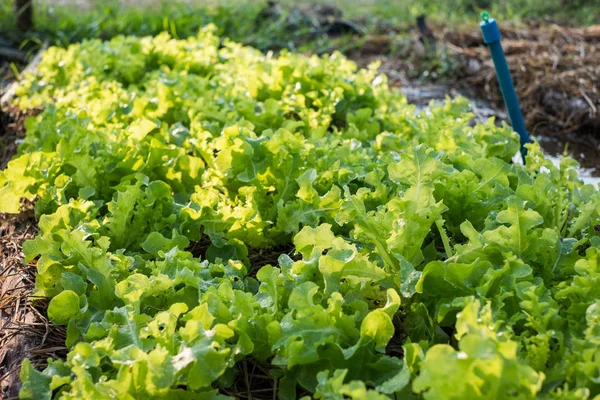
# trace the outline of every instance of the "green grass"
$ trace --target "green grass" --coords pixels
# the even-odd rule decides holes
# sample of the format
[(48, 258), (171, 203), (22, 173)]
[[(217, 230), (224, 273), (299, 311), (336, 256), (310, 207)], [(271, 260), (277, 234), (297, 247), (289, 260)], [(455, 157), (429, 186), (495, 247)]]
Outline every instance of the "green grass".
[[(34, 5), (36, 32), (23, 36), (16, 32), (13, 0), (0, 0), (0, 32), (16, 41), (26, 39), (36, 42), (47, 40), (58, 45), (64, 45), (92, 37), (109, 38), (120, 34), (151, 35), (164, 30), (170, 31), (175, 37), (184, 37), (195, 33), (198, 28), (212, 21), (220, 28), (219, 34), (262, 48), (294, 47), (306, 33), (302, 27), (292, 31), (280, 20), (257, 27), (254, 22), (265, 2), (245, 0), (137, 0), (92, 2), (88, 0), (35, 0)], [(593, 12), (600, 4), (600, 0), (560, 0), (556, 1), (538, 0), (452, 0), (448, 1), (432, 0), (304, 0), (300, 8), (318, 4), (328, 4), (342, 9), (348, 18), (360, 18), (372, 31), (381, 21), (395, 25), (412, 24), (417, 15), (424, 14), (431, 20), (461, 27), (477, 23), (480, 11), (487, 10), (498, 19), (517, 21), (523, 19), (548, 19), (578, 25), (587, 25), (598, 22), (598, 12)], [(288, 10), (299, 3), (293, 0), (280, 0), (283, 9)]]
[[(464, 23), (473, 24), (479, 22), (479, 16), (482, 11), (488, 11), (498, 18), (511, 20), (530, 19), (549, 19), (576, 25), (588, 25), (600, 22), (597, 11), (600, 4), (600, 0), (447, 0), (414, 0), (410, 1), (394, 0), (309, 0), (302, 3), (323, 4), (334, 5), (344, 10), (349, 17), (357, 17), (364, 16), (399, 23), (412, 22), (417, 15), (425, 14), (434, 20), (451, 23)], [(295, 4), (295, 0), (281, 0), (282, 4)]]
[[(588, 25), (599, 22), (596, 8), (600, 7), (600, 0), (448, 0), (302, 0), (279, 0), (283, 13), (280, 18), (257, 22), (257, 17), (266, 4), (266, 0), (86, 0), (34, 0), (34, 31), (23, 34), (16, 29), (16, 19), (13, 7), (14, 0), (0, 0), (0, 38), (7, 38), (32, 54), (45, 42), (62, 47), (89, 38), (109, 39), (118, 35), (149, 36), (168, 30), (176, 39), (194, 35), (204, 24), (213, 23), (218, 27), (218, 35), (255, 47), (263, 51), (284, 49), (320, 54), (336, 49), (344, 51), (361, 44), (361, 40), (351, 40), (345, 37), (332, 38), (314, 31), (314, 27), (306, 24), (293, 25), (289, 22), (296, 7), (305, 10), (317, 4), (326, 4), (342, 9), (346, 18), (358, 20), (370, 32), (387, 32), (391, 26), (397, 31), (415, 24), (415, 18), (424, 13), (432, 25), (439, 23), (458, 28), (475, 28), (481, 11), (488, 10), (495, 19), (517, 23), (525, 19), (542, 19), (577, 25)], [(435, 71), (436, 77), (452, 76), (455, 65), (441, 54), (434, 54), (420, 61), (416, 74), (420, 76), (423, 71)], [(5, 67), (0, 73), (0, 81), (16, 75)]]
[[(258, 7), (245, 3), (236, 8), (229, 2), (204, 2), (200, 4), (192, 4), (178, 0), (166, 2), (150, 1), (137, 2), (135, 7), (115, 1), (102, 2), (100, 5), (74, 6), (75, 1), (63, 1), (61, 5), (53, 6), (47, 1), (34, 1), (34, 19), (35, 31), (26, 35), (27, 39), (40, 40), (47, 40), (59, 45), (65, 45), (91, 37), (108, 38), (121, 34), (132, 35), (151, 35), (165, 30), (170, 31), (175, 36), (188, 36), (195, 33), (199, 28), (209, 22), (214, 22), (229, 28), (236, 19), (245, 20), (244, 18), (257, 13)], [(11, 7), (12, 0), (0, 0), (1, 21), (4, 33), (14, 40), (22, 39), (15, 27), (14, 13)], [(234, 31), (243, 31), (248, 28), (248, 23), (241, 23)]]

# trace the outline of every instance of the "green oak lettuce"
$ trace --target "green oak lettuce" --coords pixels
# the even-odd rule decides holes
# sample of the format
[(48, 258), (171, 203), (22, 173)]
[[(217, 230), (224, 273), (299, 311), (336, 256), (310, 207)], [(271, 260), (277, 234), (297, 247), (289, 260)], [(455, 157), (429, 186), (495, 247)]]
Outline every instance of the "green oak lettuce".
[[(21, 370), (23, 399), (118, 398), (226, 399), (248, 359), (258, 364), (276, 381), (280, 399), (292, 399), (307, 393), (318, 399), (507, 399), (590, 399), (600, 395), (600, 193), (577, 178), (575, 161), (565, 159), (556, 167), (531, 143), (525, 166), (510, 161), (520, 145), (511, 128), (493, 123), (472, 124), (466, 101), (459, 98), (418, 111), (398, 92), (390, 89), (375, 65), (360, 70), (340, 54), (309, 57), (292, 53), (265, 54), (214, 35), (215, 27), (207, 26), (195, 37), (177, 41), (166, 34), (144, 38), (118, 37), (107, 42), (92, 40), (46, 51), (37, 72), (25, 75), (17, 90), (17, 105), (24, 109), (43, 106), (41, 114), (26, 121), (27, 134), (14, 160), (0, 174), (0, 212), (19, 213), (23, 199), (34, 201), (40, 229), (37, 237), (23, 245), (27, 261), (37, 260), (36, 295), (49, 298), (48, 315), (53, 323), (66, 325), (69, 355), (39, 371), (26, 359)], [(266, 263), (253, 256), (266, 249), (282, 254)]]

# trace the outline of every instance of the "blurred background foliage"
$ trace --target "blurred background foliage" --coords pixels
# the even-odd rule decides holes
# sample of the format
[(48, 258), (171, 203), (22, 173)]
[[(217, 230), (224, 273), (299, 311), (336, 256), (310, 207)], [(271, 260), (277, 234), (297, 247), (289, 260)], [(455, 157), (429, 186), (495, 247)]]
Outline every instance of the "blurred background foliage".
[[(121, 1), (63, 0), (33, 0), (33, 13), (34, 29), (24, 33), (18, 30), (14, 0), (0, 0), (0, 34), (3, 40), (22, 43), (40, 43), (45, 41), (62, 46), (88, 38), (108, 39), (121, 34), (130, 35), (153, 35), (164, 30), (179, 38), (195, 34), (200, 27), (211, 22), (216, 24), (220, 30), (219, 34), (263, 49), (287, 47), (292, 48), (297, 44), (295, 39), (319, 34), (313, 23), (306, 20), (306, 9), (313, 7), (328, 7), (343, 11), (345, 18), (358, 22), (368, 31), (413, 24), (418, 15), (426, 15), (429, 21), (461, 27), (471, 26), (477, 23), (480, 11), (487, 10), (498, 19), (509, 20), (517, 23), (522, 20), (539, 19), (571, 25), (590, 25), (598, 22), (600, 0), (422, 0), (308, 0), (304, 1), (280, 0), (268, 7), (267, 1), (237, 0), (125, 0)], [(266, 8), (278, 14), (263, 19)]]

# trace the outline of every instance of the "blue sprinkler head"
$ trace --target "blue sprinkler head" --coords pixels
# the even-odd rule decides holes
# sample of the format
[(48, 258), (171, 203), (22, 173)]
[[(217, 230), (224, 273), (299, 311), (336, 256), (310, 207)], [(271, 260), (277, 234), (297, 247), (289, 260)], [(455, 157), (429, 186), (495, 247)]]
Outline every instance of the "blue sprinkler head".
[(495, 20), (489, 16), (488, 12), (483, 12), (481, 15), (482, 20), (480, 26), (483, 36), (485, 45), (496, 42), (500, 40), (501, 36), (498, 26)]

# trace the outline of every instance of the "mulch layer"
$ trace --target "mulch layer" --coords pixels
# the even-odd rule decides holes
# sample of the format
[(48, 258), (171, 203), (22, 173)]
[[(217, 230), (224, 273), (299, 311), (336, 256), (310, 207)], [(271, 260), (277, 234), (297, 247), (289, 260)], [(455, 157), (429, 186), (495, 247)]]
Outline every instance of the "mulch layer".
[(22, 360), (28, 358), (36, 365), (43, 366), (48, 358), (62, 358), (66, 357), (65, 338), (65, 329), (49, 323), (46, 316), (46, 301), (42, 299), (35, 299), (31, 296), (34, 289), (36, 268), (34, 263), (24, 264), (22, 249), (23, 242), (34, 238), (37, 232), (37, 226), (31, 204), (25, 204), (20, 215), (0, 215), (0, 379), (0, 398), (17, 398), (20, 387), (19, 373)]
[[(529, 130), (533, 133), (559, 135), (574, 132), (595, 131), (600, 128), (600, 67), (600, 25), (587, 28), (573, 28), (551, 24), (531, 23), (522, 27), (501, 26), (502, 43)], [(381, 70), (389, 76), (392, 83), (405, 84), (416, 77), (425, 80), (443, 78), (448, 87), (462, 87), (472, 89), (477, 97), (487, 100), (499, 106), (503, 103), (489, 51), (483, 43), (480, 30), (451, 30), (446, 27), (438, 27), (428, 31), (409, 30), (408, 37), (380, 34), (368, 36), (361, 44), (347, 53), (361, 65), (377, 60), (382, 62)]]
[[(35, 262), (25, 264), (22, 249), (23, 242), (34, 238), (38, 230), (32, 204), (24, 201), (21, 214), (16, 215), (0, 214), (0, 398), (17, 398), (20, 387), (19, 373), (21, 363), (24, 358), (29, 358), (34, 365), (44, 365), (48, 357), (62, 357), (66, 356), (65, 339), (65, 329), (47, 322), (46, 311), (46, 300), (33, 298), (36, 271)], [(13, 108), (7, 111), (0, 112), (0, 170), (4, 168), (16, 152), (18, 143), (25, 135), (24, 121), (31, 113), (25, 113)]]
[[(502, 27), (502, 43), (529, 130), (550, 135), (560, 135), (575, 132), (596, 133), (600, 126), (600, 67), (600, 25), (587, 28), (570, 28), (554, 24), (548, 25), (531, 24), (521, 28)], [(499, 104), (503, 101), (497, 84), (494, 68), (487, 49), (481, 42), (481, 32), (470, 32), (460, 33), (445, 30), (443, 40), (452, 45), (451, 49), (460, 61), (461, 69), (460, 83), (475, 88), (480, 96)]]

